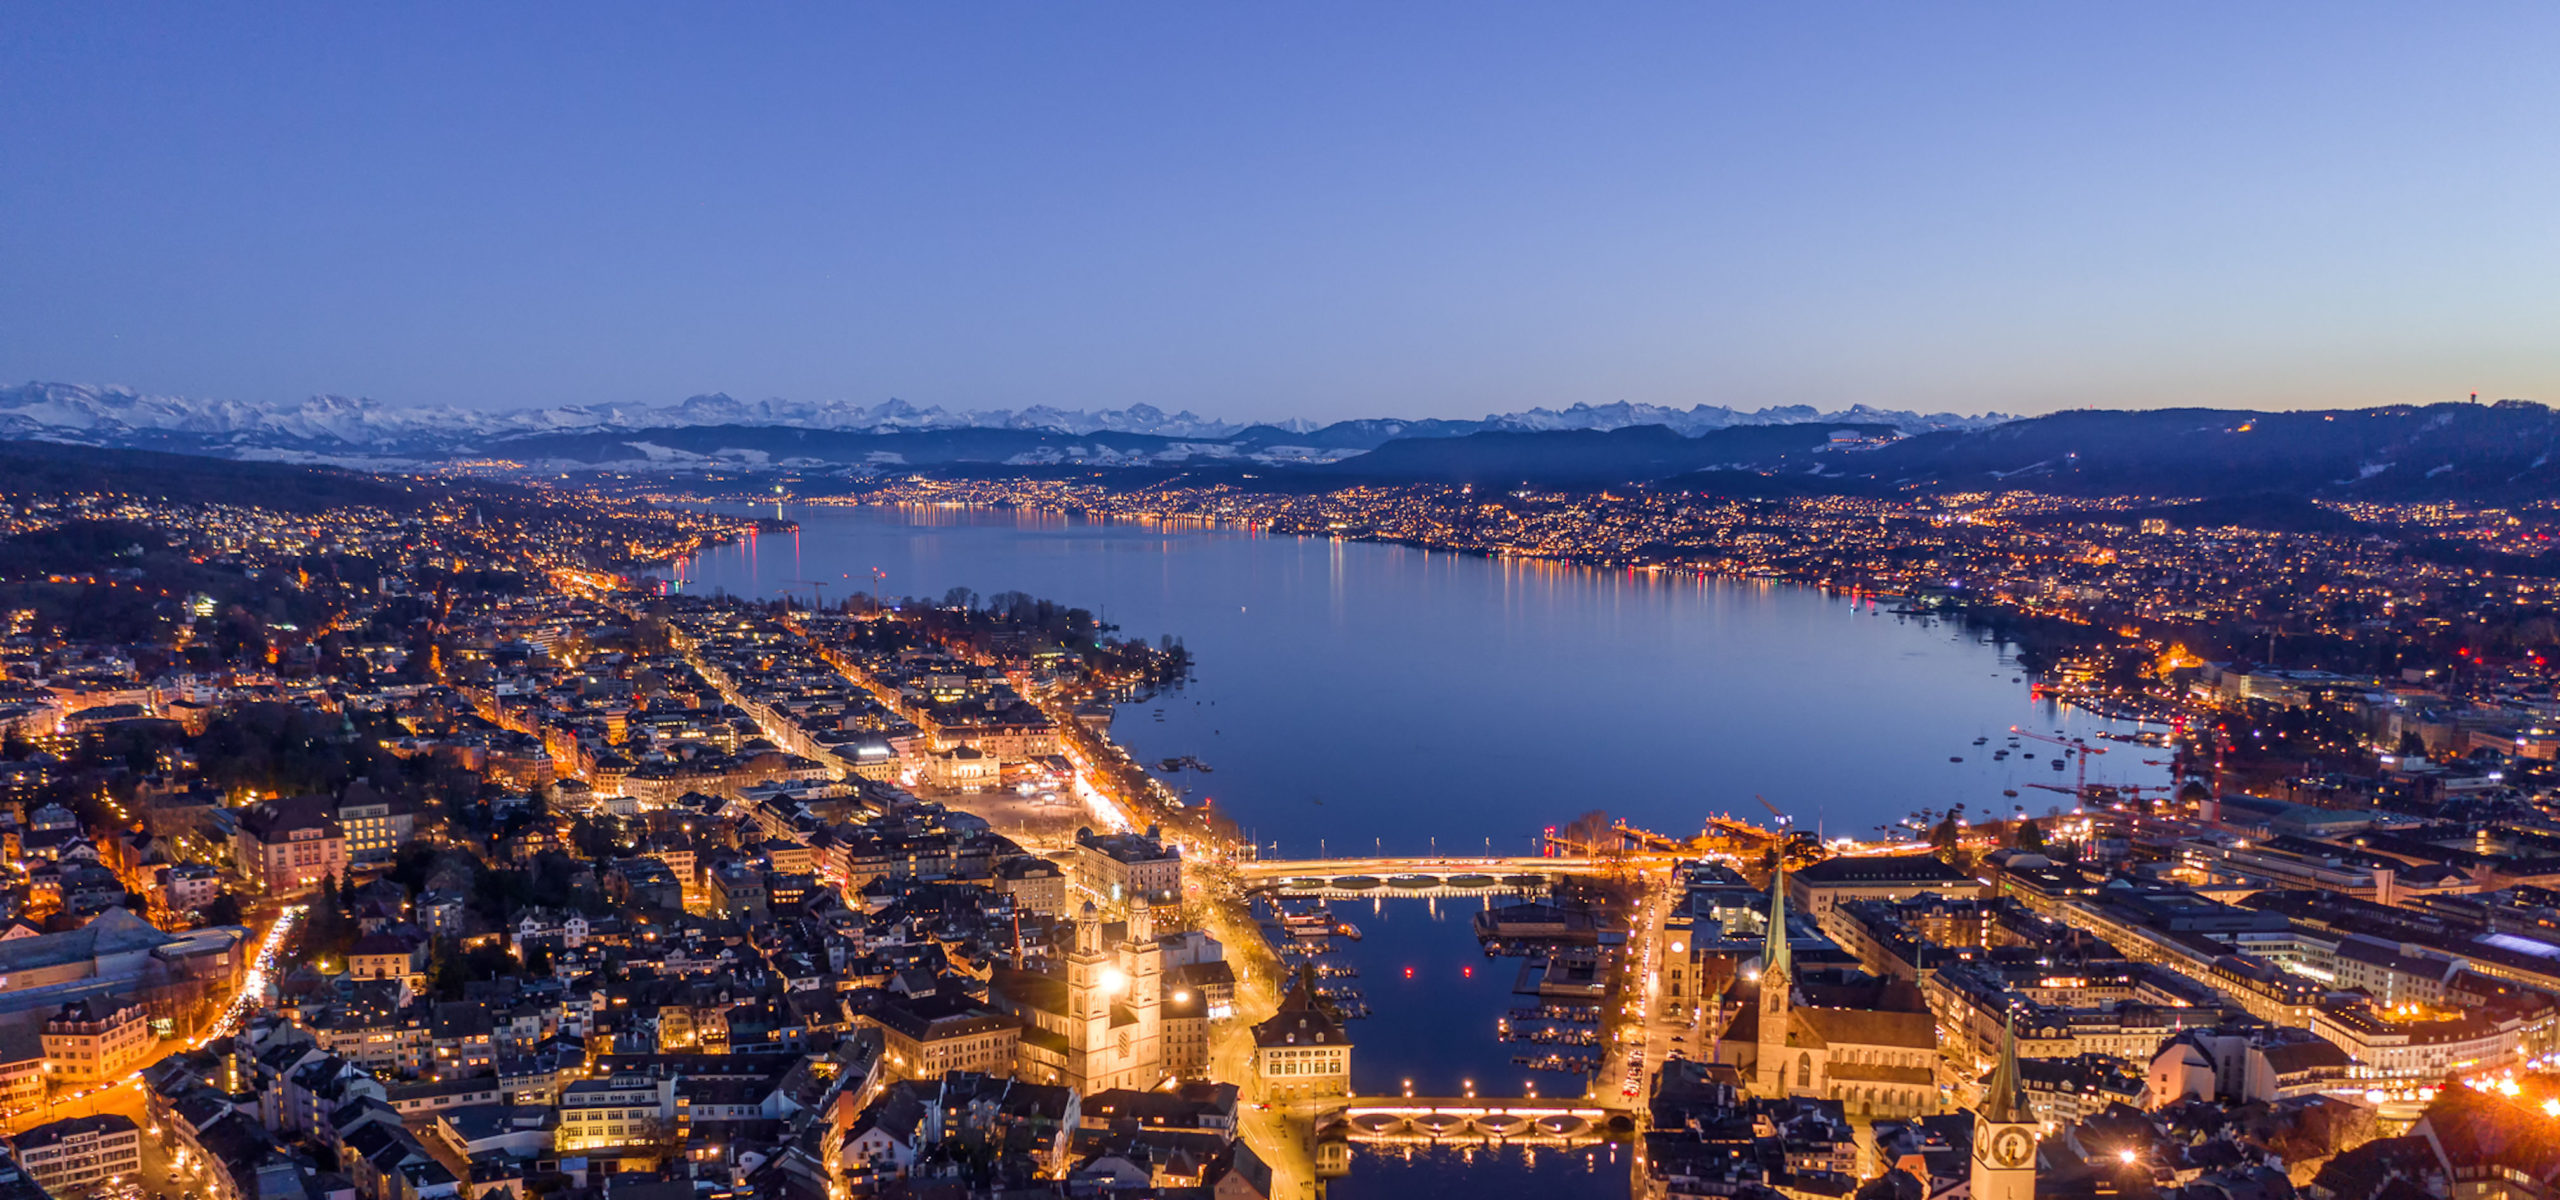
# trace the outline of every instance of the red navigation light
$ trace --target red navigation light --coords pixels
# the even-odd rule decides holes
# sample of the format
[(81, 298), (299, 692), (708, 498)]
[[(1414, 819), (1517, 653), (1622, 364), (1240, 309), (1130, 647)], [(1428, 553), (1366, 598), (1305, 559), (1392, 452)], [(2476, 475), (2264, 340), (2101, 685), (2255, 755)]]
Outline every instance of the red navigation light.
[(1403, 974), (1406, 979), (1412, 979), (1415, 975), (1414, 967), (1408, 966), (1403, 969)]
[(1462, 968), (1462, 977), (1472, 979), (1472, 966), (1469, 965)]

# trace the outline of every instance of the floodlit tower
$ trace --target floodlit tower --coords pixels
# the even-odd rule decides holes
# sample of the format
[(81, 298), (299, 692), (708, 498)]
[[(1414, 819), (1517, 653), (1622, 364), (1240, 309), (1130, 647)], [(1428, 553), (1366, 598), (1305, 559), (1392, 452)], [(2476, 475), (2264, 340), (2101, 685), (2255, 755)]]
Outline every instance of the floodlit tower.
[(2034, 1200), (2038, 1134), (2017, 1069), (2013, 1011), (2004, 1023), (2000, 1057), (1978, 1109), (1972, 1144), (1971, 1189), (1972, 1200)]
[(1792, 957), (1787, 935), (1783, 853), (1772, 876), (1771, 897), (1759, 984), (1756, 1073), (1758, 1094), (1775, 1098), (1787, 1095), (1789, 1028), (1791, 1016), (1793, 977)]

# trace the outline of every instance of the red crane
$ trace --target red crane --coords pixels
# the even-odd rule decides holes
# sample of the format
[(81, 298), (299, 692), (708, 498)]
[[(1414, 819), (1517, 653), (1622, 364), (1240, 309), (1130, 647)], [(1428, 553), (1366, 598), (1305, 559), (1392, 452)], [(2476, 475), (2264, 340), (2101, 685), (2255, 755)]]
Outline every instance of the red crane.
[(2040, 734), (2013, 725), (2009, 732), (2014, 735), (2065, 747), (2079, 752), (2077, 764), (2077, 784), (2073, 794), (2085, 801), (2087, 795), (2086, 770), (2088, 755), (2105, 753), (2106, 749), (2091, 746), (2081, 739), (2068, 739)]

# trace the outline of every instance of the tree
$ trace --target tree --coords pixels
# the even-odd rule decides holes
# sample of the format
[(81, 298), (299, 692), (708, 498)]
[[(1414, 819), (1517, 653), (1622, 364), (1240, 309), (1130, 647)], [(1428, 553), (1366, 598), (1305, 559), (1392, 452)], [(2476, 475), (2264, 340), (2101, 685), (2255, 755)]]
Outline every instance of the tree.
[(472, 949), (463, 961), (465, 978), (469, 980), (486, 980), (516, 973), (520, 964), (502, 947), (493, 942)]
[(1932, 846), (1943, 852), (1950, 851), (1960, 846), (1963, 835), (1963, 826), (1961, 818), (1962, 806), (1958, 806), (1947, 811), (1941, 819), (1930, 829), (1929, 840)]
[(336, 942), (341, 921), (342, 907), (338, 881), (335, 876), (323, 876), (319, 897), (311, 912), (310, 930), (316, 946), (324, 951)]
[(469, 976), (461, 956), (457, 954), (451, 939), (438, 936), (433, 942), (430, 954), (429, 987), (438, 998), (448, 1000), (460, 999)]
[(2015, 826), (2015, 845), (2021, 850), (2033, 853), (2044, 853), (2047, 845), (2045, 837), (2039, 823), (2032, 819), (2022, 819)]
[(581, 856), (592, 862), (601, 863), (615, 856), (619, 848), (616, 833), (594, 818), (581, 817), (573, 825), (570, 832), (571, 843)]

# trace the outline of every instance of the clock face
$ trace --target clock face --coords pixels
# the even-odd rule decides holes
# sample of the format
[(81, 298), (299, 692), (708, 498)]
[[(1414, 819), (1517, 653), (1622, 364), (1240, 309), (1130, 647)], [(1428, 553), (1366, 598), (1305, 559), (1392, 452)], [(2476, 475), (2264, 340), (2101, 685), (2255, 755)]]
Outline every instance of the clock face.
[(2027, 1165), (2034, 1155), (2034, 1144), (2031, 1136), (2024, 1128), (2010, 1127), (2002, 1130), (1995, 1136), (1991, 1146), (1991, 1158), (1995, 1165), (2003, 1167), (2019, 1167)]

